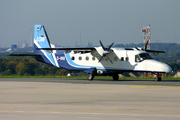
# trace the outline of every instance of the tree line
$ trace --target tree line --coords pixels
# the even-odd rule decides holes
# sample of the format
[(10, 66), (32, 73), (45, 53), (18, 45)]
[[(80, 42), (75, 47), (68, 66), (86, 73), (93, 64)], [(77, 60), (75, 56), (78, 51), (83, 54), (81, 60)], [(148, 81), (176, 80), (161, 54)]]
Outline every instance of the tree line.
[(44, 75), (55, 76), (53, 75), (60, 76), (66, 76), (68, 73), (68, 71), (64, 69), (56, 68), (58, 67), (53, 67), (53, 66), (38, 62), (33, 58), (29, 57), (7, 57), (9, 58), (0, 57), (0, 75), (36, 75), (41, 76), (39, 75)]

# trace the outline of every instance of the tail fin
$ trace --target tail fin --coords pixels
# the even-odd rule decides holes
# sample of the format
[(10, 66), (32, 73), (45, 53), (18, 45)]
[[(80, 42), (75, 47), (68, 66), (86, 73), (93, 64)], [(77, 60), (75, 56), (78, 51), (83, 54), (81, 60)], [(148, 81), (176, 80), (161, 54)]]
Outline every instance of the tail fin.
[(41, 55), (44, 60), (47, 64), (51, 64), (56, 66), (55, 61), (52, 55), (52, 52), (50, 51), (42, 50), (38, 50), (35, 48), (51, 48), (51, 45), (47, 34), (44, 26), (42, 25), (35, 25), (34, 28), (34, 52)]

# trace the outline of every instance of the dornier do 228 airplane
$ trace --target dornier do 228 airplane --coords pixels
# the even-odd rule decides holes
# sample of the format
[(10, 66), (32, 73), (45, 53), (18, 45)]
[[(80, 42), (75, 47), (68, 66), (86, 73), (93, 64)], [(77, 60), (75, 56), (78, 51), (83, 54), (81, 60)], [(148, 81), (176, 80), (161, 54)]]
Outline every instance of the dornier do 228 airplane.
[(137, 48), (139, 47), (131, 48), (112, 48), (112, 47), (114, 43), (112, 43), (109, 47), (105, 47), (100, 40), (100, 47), (93, 47), (65, 48), (55, 47), (55, 45), (51, 44), (44, 26), (42, 25), (35, 25), (34, 28), (34, 53), (32, 54), (10, 54), (10, 56), (31, 56), (35, 58), (36, 60), (44, 63), (53, 65), (60, 68), (66, 69), (70, 71), (76, 71), (74, 70), (82, 71), (86, 73), (88, 73), (88, 80), (93, 80), (95, 75), (109, 75), (113, 77), (113, 80), (118, 80), (119, 78), (118, 74), (120, 73), (127, 72), (150, 72), (156, 74), (155, 81), (161, 81), (161, 76), (158, 74), (163, 73), (170, 73), (172, 70), (170, 66), (164, 63), (155, 60), (148, 54), (151, 53), (157, 54), (160, 53), (164, 53), (164, 51), (150, 50), (145, 48), (147, 48), (148, 40), (144, 48)]

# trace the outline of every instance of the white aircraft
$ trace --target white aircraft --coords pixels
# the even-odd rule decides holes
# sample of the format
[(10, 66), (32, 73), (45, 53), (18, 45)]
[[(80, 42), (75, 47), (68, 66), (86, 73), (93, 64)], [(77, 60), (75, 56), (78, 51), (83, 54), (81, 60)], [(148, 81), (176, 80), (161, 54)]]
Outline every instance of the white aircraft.
[(113, 43), (108, 47), (104, 47), (104, 46), (100, 40), (100, 47), (92, 47), (70, 48), (57, 48), (53, 45), (50, 42), (44, 26), (42, 25), (35, 25), (34, 28), (34, 53), (36, 54), (10, 54), (10, 56), (31, 56), (35, 58), (36, 60), (44, 63), (53, 65), (57, 67), (69, 70), (77, 70), (82, 71), (88, 73), (88, 80), (93, 80), (93, 78), (97, 75), (109, 75), (113, 77), (113, 80), (118, 80), (119, 78), (118, 74), (120, 73), (127, 72), (150, 72), (156, 74), (155, 81), (161, 81), (161, 76), (160, 78), (159, 73), (170, 73), (172, 70), (170, 66), (166, 64), (153, 59), (149, 54), (150, 53), (158, 54), (159, 53), (164, 53), (164, 51), (150, 50), (145, 49), (147, 48), (148, 40), (144, 49), (142, 48), (134, 47), (136, 48), (112, 48), (112, 47), (114, 43)]

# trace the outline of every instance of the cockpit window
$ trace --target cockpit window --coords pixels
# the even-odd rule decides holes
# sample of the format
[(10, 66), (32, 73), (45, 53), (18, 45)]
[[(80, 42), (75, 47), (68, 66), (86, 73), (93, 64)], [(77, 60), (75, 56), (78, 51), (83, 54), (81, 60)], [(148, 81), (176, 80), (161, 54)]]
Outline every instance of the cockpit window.
[(138, 55), (135, 55), (135, 62), (140, 62), (147, 59), (152, 59), (152, 57), (147, 53), (142, 53)]
[(140, 60), (139, 55), (135, 55), (135, 62), (139, 62)]
[(141, 53), (143, 54), (139, 54), (141, 60), (149, 59), (153, 59), (152, 58), (148, 53)]

